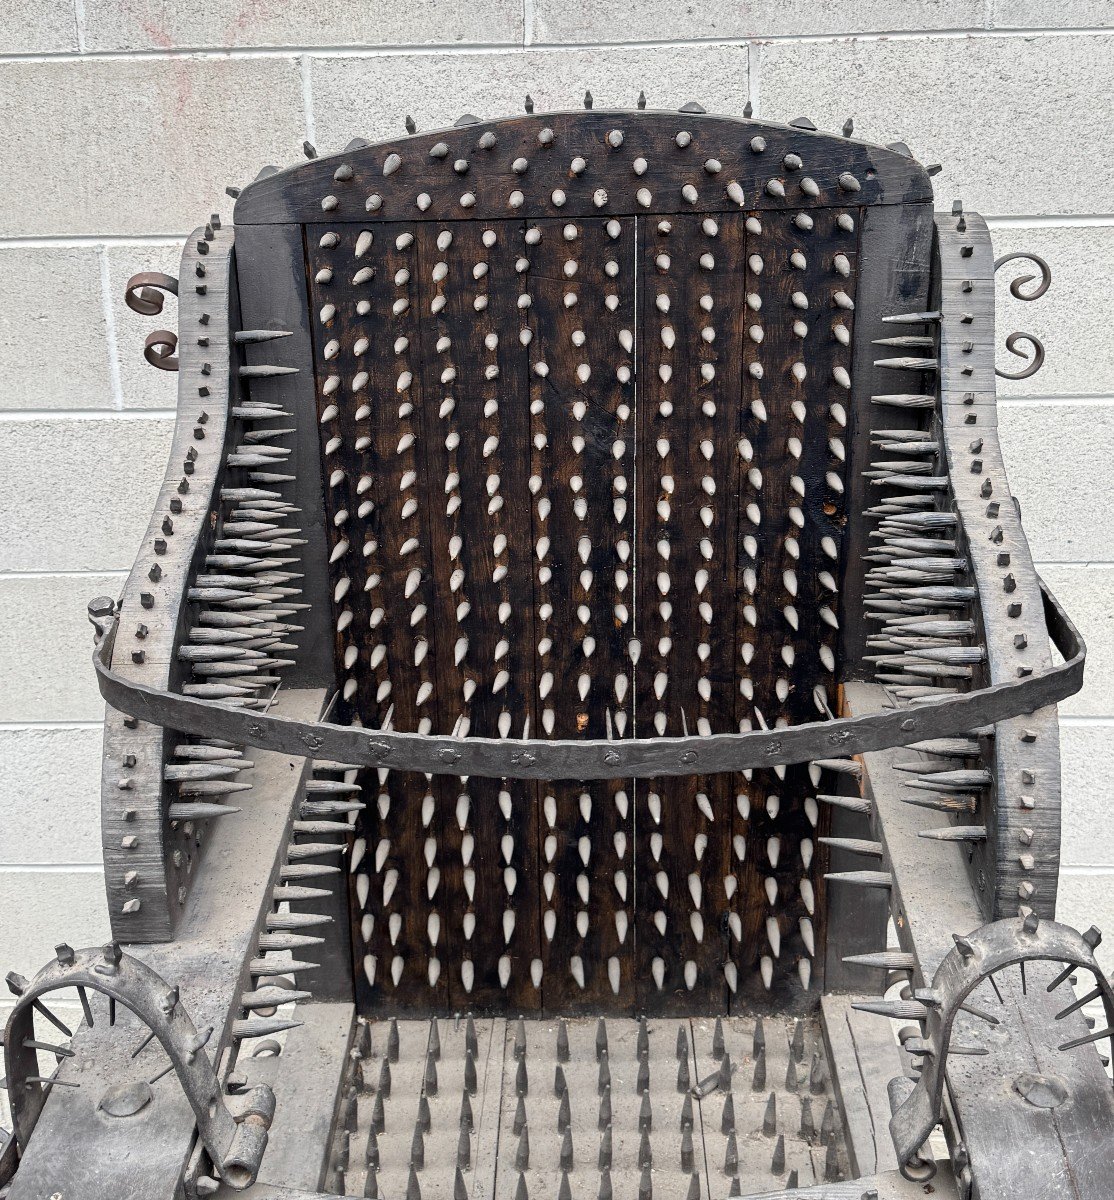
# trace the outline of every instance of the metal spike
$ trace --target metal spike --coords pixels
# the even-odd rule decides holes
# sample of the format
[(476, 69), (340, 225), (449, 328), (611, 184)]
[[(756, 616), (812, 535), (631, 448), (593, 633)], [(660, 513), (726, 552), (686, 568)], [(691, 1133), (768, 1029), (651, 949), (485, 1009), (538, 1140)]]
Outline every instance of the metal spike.
[(785, 1142), (784, 1135), (779, 1135), (774, 1150), (771, 1163), (771, 1173), (775, 1175), (780, 1175), (784, 1173), (785, 1169)]
[(255, 1018), (248, 1020), (237, 1020), (232, 1023), (232, 1037), (237, 1040), (268, 1036), (272, 1036), (276, 1033), (302, 1026), (303, 1022), (299, 1021), (277, 1018)]
[(607, 1053), (608, 1049), (608, 1040), (605, 1020), (601, 1017), (598, 1021), (595, 1042), (595, 1051), (597, 1062), (602, 1062)]
[(771, 1138), (777, 1131), (777, 1117), (776, 1092), (770, 1092), (767, 1102), (764, 1113), (762, 1130), (764, 1135)]
[(387, 1046), (387, 1062), (396, 1064), (399, 1060), (400, 1043), (398, 1022), (396, 1018), (391, 1018), (388, 1031)]
[(638, 1166), (648, 1168), (652, 1166), (653, 1158), (652, 1146), (649, 1134), (646, 1130), (641, 1133), (638, 1154)]
[(817, 839), (820, 843), (842, 850), (863, 856), (881, 858), (885, 852), (881, 843), (870, 840), (838, 837), (822, 836)]
[[(1108, 1027), (1085, 1036), (1066, 1042), (1057, 1048), (1061, 1051), (1065, 1051), (1083, 1045), (1099, 1041), (1109, 1037), (1114, 1037), (1114, 1027)], [(955, 1047), (951, 1047), (949, 1052), (954, 1051)]]
[(851, 871), (847, 872), (840, 872), (826, 873), (824, 877), (829, 881), (844, 882), (861, 886), (888, 889), (892, 887), (893, 879), (891, 873), (878, 871)]
[(917, 836), (929, 840), (952, 842), (985, 842), (987, 838), (987, 830), (985, 826), (944, 826), (937, 828), (918, 832)]
[(736, 1120), (733, 1094), (729, 1093), (725, 1099), (722, 1112), (720, 1128), (723, 1134), (730, 1134), (735, 1132), (736, 1128)]
[(609, 1171), (613, 1161), (613, 1141), (612, 1128), (610, 1123), (603, 1129), (598, 1157), (598, 1169), (602, 1171)]
[(567, 1023), (565, 1019), (561, 1018), (558, 1025), (557, 1040), (557, 1058), (559, 1063), (566, 1063), (570, 1061), (570, 1049)]
[(842, 961), (847, 964), (893, 971), (913, 970), (916, 965), (915, 955), (896, 950), (885, 950), (885, 951), (844, 956)]
[(859, 1011), (885, 1016), (897, 1020), (911, 1020), (918, 1021), (922, 1020), (927, 1016), (928, 1010), (925, 1005), (917, 1001), (905, 1000), (890, 1000), (879, 999), (852, 1002), (852, 1007)]
[(794, 1060), (799, 1063), (803, 1062), (805, 1054), (805, 1037), (804, 1024), (802, 1020), (798, 1019), (795, 1024), (793, 1036), (791, 1044), (791, 1053)]
[(766, 1084), (766, 1057), (764, 1045), (758, 1052), (755, 1058), (753, 1078), (752, 1081), (752, 1090), (757, 1092), (765, 1090)]
[(678, 1093), (683, 1093), (688, 1092), (691, 1086), (691, 1080), (688, 1057), (686, 1056), (678, 1061), (677, 1081), (676, 1085)]
[(830, 1097), (826, 1104), (820, 1127), (820, 1139), (822, 1144), (831, 1145), (835, 1140), (836, 1120), (835, 1105)]
[(795, 1092), (799, 1085), (797, 1069), (797, 1064), (791, 1055), (787, 1067), (785, 1083), (786, 1091)]

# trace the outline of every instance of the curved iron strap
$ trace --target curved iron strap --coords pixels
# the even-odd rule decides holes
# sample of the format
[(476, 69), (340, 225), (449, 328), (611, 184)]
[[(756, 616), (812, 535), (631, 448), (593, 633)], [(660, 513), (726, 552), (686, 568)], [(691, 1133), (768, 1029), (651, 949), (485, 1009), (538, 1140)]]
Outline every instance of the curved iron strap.
[(126, 285), (125, 302), (130, 309), (142, 315), (156, 315), (162, 312), (164, 300), (160, 293), (164, 291), (174, 296), (178, 296), (178, 280), (174, 277), (158, 272), (141, 272), (132, 276)]
[(122, 953), (116, 944), (76, 951), (59, 945), (55, 959), (42, 968), (28, 985), (19, 980), (18, 999), (6, 1023), (4, 1042), (8, 1058), (8, 1089), (15, 1136), (21, 1150), (25, 1150), (45, 1100), (46, 1085), (31, 1080), (38, 1072), (34, 1027), (34, 1008), (40, 997), (62, 988), (76, 987), (101, 992), (131, 1011), (150, 1027), (168, 1055), (196, 1118), (198, 1133), (223, 1182), (239, 1191), (254, 1183), (266, 1147), (274, 1106), (274, 1095), (265, 1084), (253, 1089), (238, 1119), (229, 1111), (214, 1069), (204, 1049), (212, 1030), (200, 1035), (179, 998), (177, 987), (171, 988), (162, 977), (138, 959)]
[(166, 330), (157, 330), (149, 334), (145, 341), (143, 353), (145, 360), (151, 365), (161, 370), (175, 372), (179, 370), (179, 360), (174, 352), (177, 348), (178, 341), (177, 337), (173, 332)]
[(1036, 264), (1040, 271), (1040, 283), (1028, 295), (1022, 291), (1023, 286), (1036, 278), (1033, 274), (1020, 275), (1010, 283), (1010, 293), (1017, 299), (1027, 302), (1033, 301), (1044, 295), (1051, 283), (1052, 275), (1048, 263), (1040, 256), (1033, 253), (1018, 251), (1001, 256), (994, 261), (994, 274), (1007, 262), (1018, 260), (1027, 260)]
[(1086, 648), (1079, 632), (1041, 580), (1047, 630), (1065, 662), (1019, 679), (919, 705), (860, 716), (743, 733), (614, 741), (524, 740), (451, 737), (305, 722), (223, 706), (215, 702), (150, 688), (115, 675), (110, 665), (117, 618), (102, 615), (101, 600), (90, 604), (90, 617), (99, 632), (93, 658), (101, 694), (110, 707), (147, 722), (204, 737), (216, 737), (302, 757), (426, 773), (543, 780), (633, 778), (721, 773), (853, 755), (966, 732), (973, 728), (1032, 712), (1070, 696), (1082, 687)]
[[(1010, 282), (1009, 289), (1013, 298), (1029, 303), (1044, 295), (1051, 283), (1052, 275), (1048, 264), (1041, 256), (1027, 252), (1013, 252), (996, 258), (994, 265), (995, 274), (1006, 263), (1016, 260), (1027, 260), (1036, 264), (1040, 272), (1040, 281), (1032, 291), (1027, 293), (1022, 290), (1025, 285), (1031, 283), (1037, 276), (1030, 274), (1021, 275)], [(995, 366), (995, 373), (998, 377), (1015, 381), (1031, 377), (1041, 369), (1045, 356), (1044, 344), (1034, 335), (1016, 330), (1008, 335), (1005, 343), (1007, 351), (1023, 359), (1029, 359), (1026, 351), (1018, 348), (1020, 342), (1029, 342), (1033, 348), (1032, 357), (1020, 371), (1010, 373)]]
[(990, 923), (964, 937), (955, 934), (956, 945), (942, 960), (928, 991), (915, 993), (926, 1005), (924, 1045), (920, 1078), (905, 1100), (895, 1109), (889, 1125), (901, 1172), (907, 1178), (921, 1183), (935, 1175), (935, 1164), (930, 1155), (920, 1156), (921, 1147), (940, 1119), (946, 1066), (954, 1022), (966, 998), (984, 979), (1009, 966), (1030, 961), (1056, 962), (1091, 972), (1106, 1012), (1108, 1028), (1114, 1028), (1114, 992), (1092, 953), (1101, 935), (1094, 929), (1085, 934), (1053, 921), (1040, 921), (1033, 915)]

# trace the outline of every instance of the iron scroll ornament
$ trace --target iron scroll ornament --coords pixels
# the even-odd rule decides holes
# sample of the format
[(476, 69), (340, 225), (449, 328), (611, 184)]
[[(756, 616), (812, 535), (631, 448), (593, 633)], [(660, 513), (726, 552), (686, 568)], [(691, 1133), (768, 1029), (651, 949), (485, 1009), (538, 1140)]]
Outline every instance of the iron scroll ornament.
[[(142, 272), (130, 277), (125, 290), (125, 304), (135, 312), (146, 316), (159, 315), (162, 311), (164, 302), (162, 293), (177, 296), (179, 286), (177, 278), (158, 272)], [(143, 351), (145, 360), (157, 369), (174, 372), (178, 370), (179, 362), (175, 353), (178, 337), (169, 330), (161, 329), (154, 331), (146, 338)]]
[(52, 1081), (38, 1083), (33, 1017), (44, 995), (66, 988), (78, 988), (89, 1023), (93, 1018), (84, 997), (85, 991), (97, 991), (140, 1017), (165, 1050), (195, 1116), (199, 1137), (225, 1184), (237, 1191), (254, 1184), (262, 1161), (275, 1108), (274, 1092), (266, 1085), (259, 1085), (241, 1098), (243, 1108), (235, 1115), (231, 1112), (205, 1048), (212, 1030), (200, 1034), (186, 1011), (176, 987), (171, 988), (159, 974), (114, 944), (76, 951), (65, 945), (56, 948), (56, 955), (30, 982), (9, 976), (9, 983), (18, 998), (7, 1020), (4, 1039), (8, 1060), (8, 1089), (15, 1139), (21, 1151), (27, 1146)]
[[(1017, 372), (1008, 372), (995, 366), (995, 372), (998, 377), (1015, 381), (1032, 377), (1041, 369), (1045, 356), (1044, 344), (1035, 335), (1015, 330), (1007, 335), (1005, 343), (1007, 351), (1023, 359), (1028, 359), (1026, 366)], [(1030, 273), (1017, 276), (1009, 285), (1010, 294), (1016, 299), (1026, 302), (1034, 301), (1044, 295), (1051, 283), (1051, 270), (1047, 262), (1038, 254), (1018, 251), (1001, 256), (994, 261), (995, 274), (1005, 264), (1014, 260), (1026, 260), (1036, 264), (1040, 272), (1039, 282), (1029, 293), (1023, 290), (1025, 286), (1038, 277)], [(1033, 348), (1031, 360), (1025, 350), (1017, 348), (1023, 343), (1029, 343)]]
[(581, 741), (464, 738), (305, 722), (235, 708), (142, 685), (117, 675), (110, 666), (118, 620), (112, 602), (100, 599), (90, 602), (90, 618), (98, 632), (93, 658), (101, 695), (111, 708), (145, 722), (203, 737), (217, 737), (299, 757), (441, 775), (539, 779), (549, 781), (701, 775), (839, 758), (935, 738), (957, 736), (977, 727), (1036, 711), (1078, 692), (1082, 685), (1086, 649), (1081, 634), (1041, 580), (1047, 632), (1065, 661), (1015, 680), (905, 708), (888, 709), (865, 715), (748, 732), (667, 738)]

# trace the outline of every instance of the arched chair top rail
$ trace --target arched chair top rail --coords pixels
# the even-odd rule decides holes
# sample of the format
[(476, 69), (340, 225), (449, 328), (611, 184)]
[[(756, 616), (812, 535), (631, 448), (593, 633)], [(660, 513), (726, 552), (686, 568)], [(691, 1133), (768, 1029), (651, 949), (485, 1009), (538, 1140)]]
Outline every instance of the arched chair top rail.
[(814, 129), (690, 111), (598, 110), (593, 109), (475, 121), (467, 117), (451, 128), (368, 144), (357, 138), (344, 151), (278, 171), (269, 167), (241, 193), (235, 208), (235, 224), (408, 222), (506, 218), (614, 217), (647, 214), (801, 210), (932, 201), (932, 190), (926, 169), (905, 153)]

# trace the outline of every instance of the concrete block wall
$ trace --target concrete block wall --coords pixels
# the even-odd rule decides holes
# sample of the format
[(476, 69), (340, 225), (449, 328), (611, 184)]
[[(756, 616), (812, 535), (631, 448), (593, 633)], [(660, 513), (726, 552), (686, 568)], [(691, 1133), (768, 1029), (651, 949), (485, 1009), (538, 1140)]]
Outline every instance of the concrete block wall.
[(88, 598), (121, 587), (161, 478), (173, 422), (174, 379), (142, 364), (142, 338), (163, 319), (139, 319), (122, 305), (123, 283), (134, 270), (175, 270), (182, 238), (212, 211), (229, 211), (223, 187), (247, 182), (262, 164), (297, 160), (304, 138), (330, 150), (352, 138), (401, 133), (406, 112), (422, 127), (451, 123), (461, 112), (515, 113), (529, 91), (540, 108), (576, 106), (589, 87), (600, 105), (632, 105), (641, 88), (656, 108), (698, 99), (710, 110), (788, 119), (802, 113), (833, 129), (852, 115), (861, 137), (906, 140), (923, 160), (945, 164), (936, 184), (941, 209), (957, 196), (989, 217), (999, 251), (1031, 247), (1052, 262), (1056, 282), (1041, 303), (1021, 306), (999, 286), (1002, 327), (1031, 329), (1046, 340), (1048, 364), (1035, 379), (1002, 386), (1001, 427), (1010, 469), (1037, 559), (1091, 643), (1087, 690), (1064, 706), (1064, 915), (1075, 922), (1114, 925), (1114, 595), (1114, 342), (1107, 301), (1114, 264), (1114, 159), (1105, 151), (1114, 87), (1114, 9), (1108, 0), (912, 0), (900, 5), (873, 0), (711, 0), (681, 5), (661, 0), (477, 0), (369, 6), (364, 0), (307, 0), (295, 6), (244, 0), (38, 0), (32, 20), (20, 5), (0, 5), (0, 112), (7, 141), (0, 191), (0, 968), (32, 972), (60, 939), (95, 943), (107, 930), (100, 868), (98, 788), (101, 707), (89, 662)]

